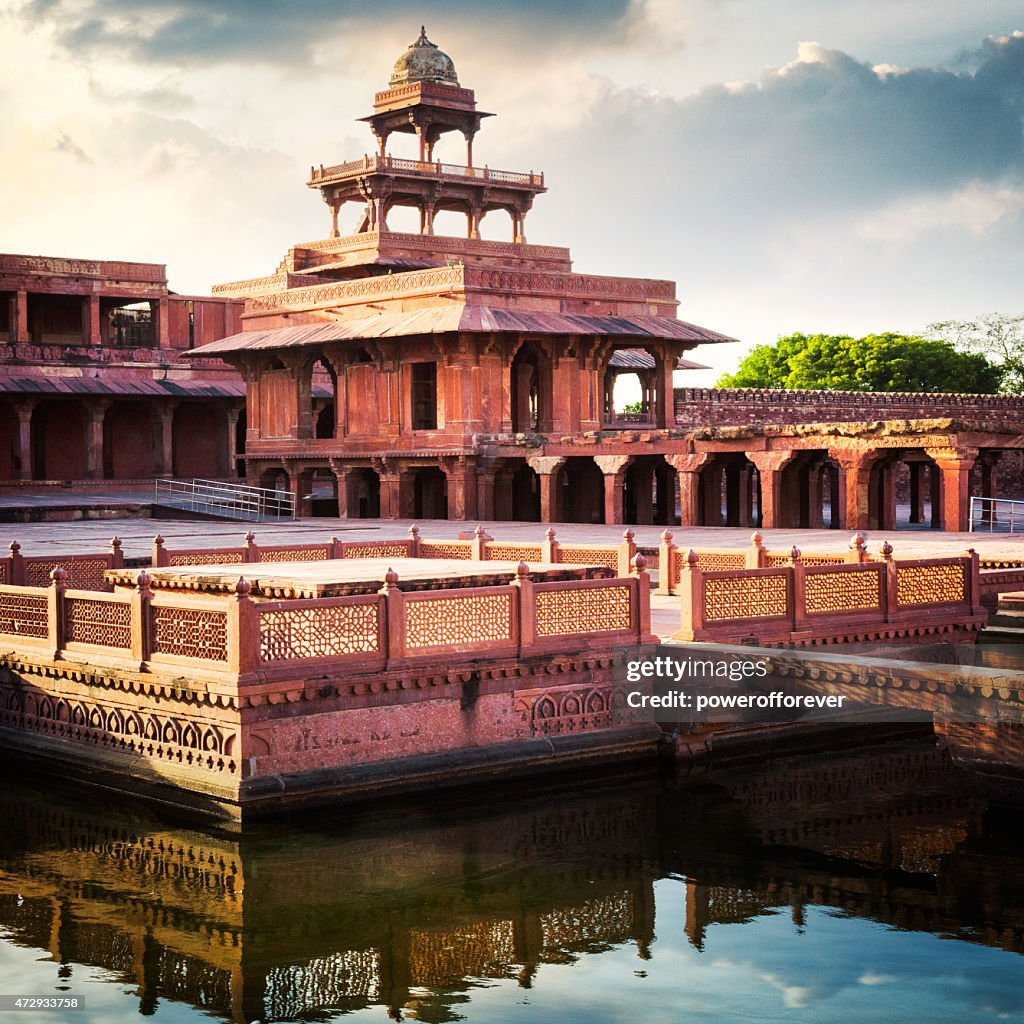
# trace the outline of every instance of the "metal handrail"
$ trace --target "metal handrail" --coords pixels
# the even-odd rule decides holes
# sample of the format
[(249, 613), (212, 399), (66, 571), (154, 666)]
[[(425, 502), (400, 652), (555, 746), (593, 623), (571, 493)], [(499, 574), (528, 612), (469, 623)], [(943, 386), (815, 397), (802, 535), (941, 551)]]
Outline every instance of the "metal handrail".
[(292, 492), (212, 479), (195, 478), (191, 480), (157, 479), (155, 483), (155, 503), (197, 512), (222, 515), (228, 518), (255, 520), (274, 518), (295, 518), (296, 512), (295, 497)]
[(986, 529), (990, 532), (1024, 532), (1024, 500), (1016, 499), (981, 497), (972, 496), (970, 500), (969, 515), (969, 532), (979, 532)]

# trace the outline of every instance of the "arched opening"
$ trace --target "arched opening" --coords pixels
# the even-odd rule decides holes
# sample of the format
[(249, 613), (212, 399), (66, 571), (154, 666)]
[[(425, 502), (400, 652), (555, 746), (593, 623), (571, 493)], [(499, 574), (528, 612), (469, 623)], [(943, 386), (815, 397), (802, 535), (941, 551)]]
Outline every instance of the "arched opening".
[(380, 476), (371, 468), (356, 468), (348, 471), (346, 475), (346, 501), (347, 517), (357, 519), (380, 518)]
[(80, 402), (51, 400), (40, 403), (33, 411), (31, 424), (33, 469), (33, 479), (45, 480), (83, 479), (86, 475), (86, 434), (84, 410)]
[(336, 426), (337, 392), (338, 382), (335, 370), (325, 358), (321, 357), (313, 363), (311, 381), (311, 390), (313, 429), (313, 437), (319, 439), (329, 439), (336, 437)]
[(935, 462), (921, 449), (899, 449), (887, 453), (872, 465), (868, 485), (868, 526), (872, 529), (892, 530), (905, 528), (918, 529), (940, 529), (944, 527), (941, 471)]
[(558, 471), (554, 483), (557, 521), (594, 524), (604, 523), (604, 476), (591, 457), (570, 457)]
[(735, 526), (748, 527), (760, 525), (761, 516), (761, 498), (760, 479), (756, 468), (743, 452), (716, 454), (701, 470), (698, 483), (698, 510), (699, 526)]
[(511, 518), (516, 521), (540, 522), (541, 512), (540, 483), (538, 475), (532, 467), (524, 462), (516, 468), (511, 477)]
[(0, 401), (0, 479), (15, 479), (19, 474), (20, 465), (18, 451), (18, 419), (9, 403)]
[(551, 383), (551, 362), (540, 346), (532, 342), (525, 342), (516, 353), (510, 366), (510, 388), (512, 428), (514, 432), (544, 432), (551, 430), (552, 406)]
[(447, 479), (443, 471), (437, 467), (421, 467), (413, 470), (414, 517), (418, 519), (448, 519), (447, 485)]
[(149, 407), (140, 402), (117, 402), (108, 409), (103, 424), (103, 477), (109, 479), (126, 479), (150, 477), (155, 474), (155, 462), (153, 418)]
[(337, 518), (339, 514), (339, 505), (337, 483), (337, 479), (334, 473), (325, 468), (318, 468), (311, 472), (309, 478), (309, 485), (308, 514), (314, 517), (326, 517)]
[(180, 477), (207, 478), (225, 475), (228, 468), (224, 465), (227, 443), (227, 425), (224, 410), (213, 404), (186, 402), (176, 407), (173, 419), (172, 436), (174, 475)]
[(435, 235), (451, 237), (467, 237), (467, 212), (464, 206), (458, 209), (453, 208), (439, 209), (435, 210), (433, 221), (433, 230)]
[(642, 525), (672, 525), (677, 522), (676, 474), (663, 456), (636, 456), (624, 473), (623, 515), (624, 523)]
[(289, 491), (290, 485), (288, 474), (283, 468), (270, 468), (262, 471), (259, 480), (259, 486), (264, 489), (283, 491)]
[(800, 452), (781, 470), (780, 481), (779, 526), (790, 528), (839, 528), (841, 524), (838, 464), (830, 458), (826, 450), (810, 450)]
[(603, 424), (609, 428), (643, 425), (654, 425), (658, 422), (657, 405), (656, 372), (657, 363), (653, 354), (642, 348), (618, 349), (610, 357), (603, 379)]

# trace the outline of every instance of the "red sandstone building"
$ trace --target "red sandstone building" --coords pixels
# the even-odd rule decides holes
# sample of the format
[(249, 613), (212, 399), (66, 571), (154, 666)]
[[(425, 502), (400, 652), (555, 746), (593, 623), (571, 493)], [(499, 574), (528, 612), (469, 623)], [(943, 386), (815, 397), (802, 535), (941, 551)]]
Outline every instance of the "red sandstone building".
[[(329, 237), (291, 247), (273, 275), (218, 286), (212, 298), (171, 294), (162, 265), (4, 255), (0, 264), (0, 488), (64, 484), (97, 487), (150, 481), (154, 476), (230, 477), (245, 473), (252, 483), (292, 489), (304, 510), (358, 517), (450, 518), (780, 527), (893, 528), (898, 500), (910, 507), (910, 523), (949, 529), (966, 528), (970, 494), (1020, 496), (1024, 397), (913, 395), (673, 389), (673, 374), (693, 347), (732, 339), (680, 320), (672, 281), (575, 274), (568, 249), (526, 242), (526, 217), (547, 186), (541, 173), (498, 170), (474, 162), (474, 140), (484, 117), (471, 90), (460, 87), (452, 61), (422, 35), (399, 60), (366, 121), (376, 140), (375, 153), (345, 163), (311, 168), (308, 185), (321, 193), (330, 213)], [(640, 411), (624, 415), (614, 402), (616, 380), (632, 374)], [(417, 159), (397, 159), (387, 148), (395, 133), (416, 136)], [(357, 232), (340, 236), (339, 215), (348, 202), (361, 208)], [(508, 241), (481, 239), (483, 219), (507, 219)], [(437, 235), (435, 220), (464, 217), (463, 237)], [(419, 231), (392, 231), (387, 220), (415, 210)]]
[[(367, 122), (377, 141), (376, 152), (345, 163), (311, 168), (308, 186), (319, 190), (330, 211), (330, 237), (293, 247), (269, 277), (220, 285), (214, 293), (245, 300), (241, 332), (200, 348), (198, 355), (221, 357), (239, 369), (247, 387), (246, 464), (250, 482), (291, 488), (299, 498), (331, 491), (343, 516), (435, 518), (859, 528), (896, 526), (897, 494), (909, 501), (911, 523), (965, 529), (969, 494), (996, 492), (995, 462), (1002, 450), (1019, 448), (1024, 427), (1024, 399), (983, 396), (842, 395), (674, 391), (673, 374), (686, 350), (732, 339), (678, 319), (673, 282), (574, 273), (568, 249), (527, 243), (525, 223), (535, 197), (547, 191), (543, 175), (474, 165), (473, 143), (482, 119), (473, 91), (460, 86), (451, 60), (422, 34), (398, 61)], [(623, 373), (637, 374), (641, 411), (624, 417), (613, 406), (614, 382)], [(435, 235), (435, 216), (454, 210), (465, 217), (465, 238)], [(415, 134), (419, 159), (397, 159), (387, 151), (394, 133)], [(418, 211), (418, 233), (391, 231), (388, 214), (403, 206)], [(480, 239), (483, 217), (508, 217), (508, 242)], [(362, 207), (357, 233), (339, 235), (339, 212), (349, 202)], [(453, 135), (465, 141), (464, 163), (442, 163), (437, 151)], [(329, 400), (315, 398), (318, 386), (330, 390)]]
[(169, 292), (164, 265), (0, 254), (0, 480), (5, 488), (74, 482), (105, 486), (150, 480), (155, 476), (224, 477), (237, 475), (237, 458), (244, 435), (244, 389), (233, 370), (218, 359), (185, 359), (188, 350), (236, 331), (242, 304), (225, 298), (180, 296)]

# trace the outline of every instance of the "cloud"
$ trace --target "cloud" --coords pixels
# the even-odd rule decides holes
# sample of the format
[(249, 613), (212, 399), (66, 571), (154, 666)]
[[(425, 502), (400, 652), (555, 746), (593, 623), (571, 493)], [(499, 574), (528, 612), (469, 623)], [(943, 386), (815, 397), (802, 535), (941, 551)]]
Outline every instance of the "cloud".
[[(182, 66), (240, 61), (308, 67), (325, 41), (334, 41), (343, 52), (351, 36), (362, 40), (366, 27), (382, 25), (381, 8), (377, 0), (349, 0), (342, 6), (335, 0), (224, 0), (218, 3), (189, 0), (28, 0), (17, 11), (25, 24), (52, 29), (58, 42), (69, 52), (81, 57), (117, 51), (124, 60)], [(659, 4), (666, 0), (579, 0), (570, 5), (553, 5), (543, 0), (518, 0), (513, 6), (503, 0), (477, 0), (472, 4), (450, 0), (430, 5), (429, 16), (444, 25), (473, 26), (479, 39), (530, 32), (538, 46), (550, 44), (552, 39), (581, 41), (581, 26), (587, 27), (582, 41), (628, 22), (636, 13), (635, 8)], [(404, 18), (410, 43), (424, 14), (423, 4), (412, 0), (391, 0), (386, 9), (390, 30)], [(543, 33), (535, 32), (538, 24), (546, 26)]]
[(62, 133), (53, 148), (57, 152), (67, 154), (71, 156), (77, 161), (81, 163), (92, 163), (92, 160), (85, 152), (69, 135)]

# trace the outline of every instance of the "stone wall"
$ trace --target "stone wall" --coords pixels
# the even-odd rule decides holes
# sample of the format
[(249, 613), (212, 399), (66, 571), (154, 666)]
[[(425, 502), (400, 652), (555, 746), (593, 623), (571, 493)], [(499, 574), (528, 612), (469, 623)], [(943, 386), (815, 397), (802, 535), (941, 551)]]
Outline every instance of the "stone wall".
[(680, 426), (756, 426), (764, 424), (798, 424), (820, 422), (848, 422), (966, 416), (976, 420), (999, 418), (1000, 425), (1006, 425), (1007, 419), (1024, 424), (1024, 396), (949, 394), (841, 392), (817, 390), (683, 388), (674, 391), (676, 420)]

